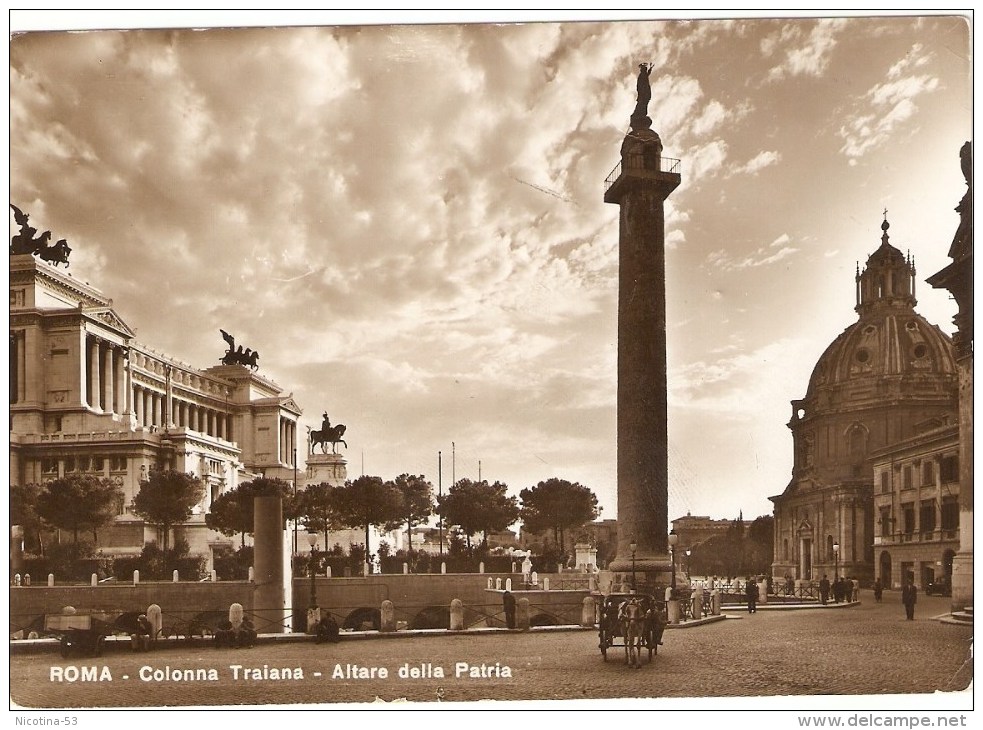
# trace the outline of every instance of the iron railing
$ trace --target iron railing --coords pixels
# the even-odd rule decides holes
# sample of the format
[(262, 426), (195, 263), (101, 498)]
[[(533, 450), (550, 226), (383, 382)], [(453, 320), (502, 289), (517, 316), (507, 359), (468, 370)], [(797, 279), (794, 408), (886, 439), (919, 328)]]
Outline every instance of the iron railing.
[[(623, 167), (629, 170), (648, 170), (654, 172), (680, 174), (681, 163), (679, 159), (664, 157), (655, 158), (640, 154), (629, 154), (620, 160), (605, 179), (605, 189), (606, 193), (622, 174)], [(657, 159), (657, 165), (653, 164)]]

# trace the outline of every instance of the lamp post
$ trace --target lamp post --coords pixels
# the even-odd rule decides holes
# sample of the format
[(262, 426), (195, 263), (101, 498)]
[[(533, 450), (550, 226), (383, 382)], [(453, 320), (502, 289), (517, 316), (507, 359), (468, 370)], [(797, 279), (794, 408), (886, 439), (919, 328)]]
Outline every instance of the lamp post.
[(311, 550), (309, 563), (310, 583), (310, 606), (312, 609), (317, 607), (316, 588), (315, 582), (316, 572), (316, 558), (317, 552), (316, 548), (318, 539), (318, 535), (313, 532), (308, 532), (307, 537)]
[(838, 579), (838, 556), (840, 547), (838, 543), (834, 542), (832, 546), (833, 551), (834, 555), (834, 580)]
[(671, 560), (671, 567), (672, 571), (671, 576), (671, 589), (675, 594), (676, 586), (675, 557), (675, 547), (678, 541), (678, 536), (673, 528), (668, 535), (668, 542)]
[(629, 546), (631, 552), (632, 568), (632, 572), (631, 587), (632, 591), (635, 591), (637, 587), (636, 585), (635, 564), (637, 544), (633, 538)]
[(686, 561), (686, 571), (687, 581), (691, 581), (691, 562), (690, 564), (691, 549), (685, 549)]

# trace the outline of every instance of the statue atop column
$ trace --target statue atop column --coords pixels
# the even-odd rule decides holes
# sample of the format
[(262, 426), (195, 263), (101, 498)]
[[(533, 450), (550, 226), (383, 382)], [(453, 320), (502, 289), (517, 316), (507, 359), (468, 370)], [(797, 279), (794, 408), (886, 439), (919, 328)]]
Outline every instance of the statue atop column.
[(637, 93), (637, 103), (630, 120), (632, 129), (638, 131), (651, 128), (652, 121), (647, 112), (649, 103), (651, 99), (651, 88), (649, 79), (654, 65), (650, 63), (641, 63), (639, 69), (636, 85)]

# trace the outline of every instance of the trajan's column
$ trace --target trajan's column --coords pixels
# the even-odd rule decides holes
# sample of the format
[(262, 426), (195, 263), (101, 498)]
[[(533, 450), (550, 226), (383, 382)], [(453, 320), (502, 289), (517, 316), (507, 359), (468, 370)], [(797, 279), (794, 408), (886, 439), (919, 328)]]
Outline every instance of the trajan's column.
[(641, 64), (637, 81), (638, 100), (630, 120), (631, 128), (621, 145), (621, 161), (607, 178), (604, 201), (620, 205), (619, 242), (618, 377), (617, 396), (617, 457), (618, 537), (617, 556), (610, 566), (627, 583), (633, 578), (640, 588), (645, 584), (668, 585), (671, 572), (667, 541), (668, 517), (668, 477), (665, 260), (665, 200), (680, 183), (679, 161), (662, 157), (662, 142), (646, 112), (651, 96), (649, 81), (652, 64)]

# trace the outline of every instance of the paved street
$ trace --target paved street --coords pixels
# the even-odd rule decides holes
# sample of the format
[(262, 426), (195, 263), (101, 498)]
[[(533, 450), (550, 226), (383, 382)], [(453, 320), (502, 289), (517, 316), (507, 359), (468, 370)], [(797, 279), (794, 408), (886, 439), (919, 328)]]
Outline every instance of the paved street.
[[(25, 707), (109, 707), (335, 703), (403, 699), (418, 702), (434, 702), (440, 687), (447, 702), (484, 699), (525, 700), (638, 697), (769, 696), (781, 695), (922, 693), (963, 690), (972, 679), (969, 655), (972, 627), (943, 625), (928, 618), (946, 612), (949, 599), (920, 597), (914, 622), (905, 621), (897, 593), (888, 593), (879, 605), (864, 591), (862, 605), (845, 609), (759, 612), (697, 628), (666, 631), (665, 644), (652, 664), (632, 671), (610, 654), (606, 664), (598, 651), (596, 632), (435, 636), (355, 641), (319, 646), (312, 643), (266, 644), (243, 650), (216, 650), (209, 647), (171, 647), (149, 654), (114, 651), (101, 658), (64, 660), (54, 653), (11, 656), (11, 700)], [(302, 668), (303, 679), (243, 678), (244, 669), (235, 680), (233, 664), (249, 668)], [(143, 681), (139, 676), (142, 672), (214, 669), (216, 679)], [(94, 666), (105, 681), (52, 682), (51, 674), (70, 666)], [(332, 676), (338, 666), (345, 675), (349, 664), (364, 668), (386, 668), (389, 676), (364, 679)], [(411, 668), (443, 668), (444, 677), (399, 678), (398, 671), (404, 664)], [(493, 677), (454, 676), (459, 661)]]

